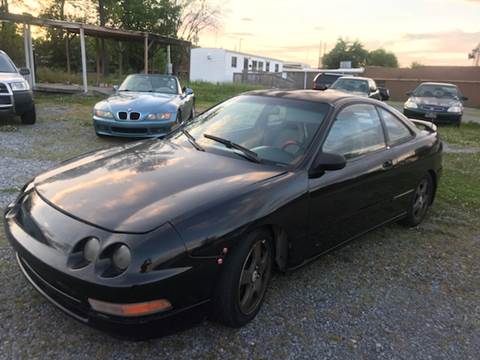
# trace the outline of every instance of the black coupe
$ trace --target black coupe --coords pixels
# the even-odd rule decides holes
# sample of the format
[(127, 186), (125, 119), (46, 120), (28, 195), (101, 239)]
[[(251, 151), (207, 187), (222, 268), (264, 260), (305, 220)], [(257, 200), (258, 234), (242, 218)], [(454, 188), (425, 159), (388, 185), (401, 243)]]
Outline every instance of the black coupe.
[(4, 218), (6, 233), (16, 252), (20, 269), (36, 289), (58, 307), (78, 320), (122, 335), (151, 336), (161, 329), (171, 330), (181, 319), (196, 320), (207, 314), (228, 326), (239, 327), (252, 320), (260, 309), (273, 270), (289, 271), (379, 226), (396, 220), (413, 227), (421, 222), (434, 198), (441, 171), (442, 144), (432, 123), (411, 121), (392, 108), (378, 101), (337, 92), (297, 91), (258, 91), (235, 97), (210, 109), (190, 122), (182, 124), (163, 140), (152, 139), (89, 153), (36, 177), (24, 187), (17, 199), (7, 207)]

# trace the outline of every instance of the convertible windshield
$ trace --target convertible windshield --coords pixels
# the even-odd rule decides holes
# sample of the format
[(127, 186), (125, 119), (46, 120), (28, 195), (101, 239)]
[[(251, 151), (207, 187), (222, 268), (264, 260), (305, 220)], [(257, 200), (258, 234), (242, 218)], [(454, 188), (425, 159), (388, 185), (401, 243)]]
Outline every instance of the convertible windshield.
[(130, 75), (124, 81), (119, 88), (119, 91), (146, 92), (150, 92), (172, 94), (178, 94), (179, 90), (178, 83), (175, 77), (171, 76), (161, 75)]
[(12, 73), (16, 72), (16, 70), (10, 60), (1, 54), (0, 55), (0, 72), (3, 73)]
[(415, 91), (413, 96), (420, 97), (427, 97), (446, 98), (459, 99), (458, 89), (454, 86), (439, 85), (429, 84), (425, 84), (419, 86)]
[(334, 89), (349, 92), (353, 92), (367, 94), (368, 92), (369, 87), (368, 85), (368, 81), (361, 79), (349, 79), (341, 78), (332, 84), (331, 89)]
[[(236, 97), (217, 106), (199, 116), (185, 127), (203, 149), (219, 153), (229, 153), (246, 158), (255, 156), (260, 161), (288, 165), (295, 164), (303, 158), (321, 124), (324, 120), (330, 106), (327, 104), (274, 97), (250, 95)], [(170, 135), (170, 139), (177, 143), (187, 144), (187, 140), (180, 130)]]

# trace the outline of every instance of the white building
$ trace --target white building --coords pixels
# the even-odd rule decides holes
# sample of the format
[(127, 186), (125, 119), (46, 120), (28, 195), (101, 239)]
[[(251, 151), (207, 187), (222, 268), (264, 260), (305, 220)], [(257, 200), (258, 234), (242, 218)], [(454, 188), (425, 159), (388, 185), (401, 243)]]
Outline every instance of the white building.
[(191, 50), (190, 77), (190, 81), (203, 81), (215, 83), (233, 82), (233, 74), (245, 71), (252, 72), (283, 72), (283, 63), (281, 60), (223, 49), (215, 48), (195, 48)]

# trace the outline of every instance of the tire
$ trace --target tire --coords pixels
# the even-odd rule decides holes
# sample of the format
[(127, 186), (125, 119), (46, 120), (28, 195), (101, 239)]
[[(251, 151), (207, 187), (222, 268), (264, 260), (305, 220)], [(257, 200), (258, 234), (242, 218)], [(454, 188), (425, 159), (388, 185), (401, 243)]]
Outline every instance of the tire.
[(36, 120), (36, 111), (34, 105), (31, 109), (21, 115), (21, 120), (23, 124), (27, 125), (31, 125), (35, 124)]
[(195, 105), (194, 103), (192, 106), (191, 112), (189, 117), (189, 121), (194, 119), (196, 114)]
[(229, 327), (241, 327), (253, 319), (261, 308), (272, 272), (273, 256), (272, 239), (270, 234), (267, 230), (261, 229), (252, 232), (235, 247), (227, 256), (213, 299), (213, 317), (218, 321)]
[(433, 197), (434, 193), (434, 185), (432, 177), (430, 174), (428, 174), (420, 181), (415, 190), (405, 218), (400, 221), (400, 225), (401, 224), (408, 227), (414, 227), (420, 224), (424, 219), (432, 202)]
[(181, 113), (180, 111), (177, 112), (176, 123), (179, 124), (183, 123)]

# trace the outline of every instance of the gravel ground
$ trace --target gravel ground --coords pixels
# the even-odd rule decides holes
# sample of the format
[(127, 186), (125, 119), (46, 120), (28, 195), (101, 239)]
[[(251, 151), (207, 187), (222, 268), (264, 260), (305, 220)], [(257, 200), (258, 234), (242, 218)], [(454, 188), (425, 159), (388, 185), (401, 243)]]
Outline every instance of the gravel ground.
[[(229, 329), (208, 321), (183, 332), (163, 338), (141, 342), (121, 341), (80, 324), (63, 314), (39, 295), (22, 276), (14, 260), (14, 255), (0, 231), (0, 359), (84, 359), (88, 358), (117, 359), (156, 358), (209, 358), (364, 359), (477, 359), (480, 352), (480, 282), (480, 228), (477, 215), (438, 202), (423, 226), (409, 230), (393, 225), (378, 230), (293, 273), (274, 277), (262, 310), (254, 321), (241, 329)], [(86, 147), (106, 145), (91, 134), (91, 130), (80, 125), (72, 129), (64, 123), (44, 120), (29, 130), (0, 132), (0, 147), (4, 153), (0, 161), (0, 209), (16, 196), (16, 189), (35, 174), (58, 164), (58, 152), (71, 153), (72, 134), (81, 135)], [(56, 129), (53, 137), (46, 135), (51, 129)]]

